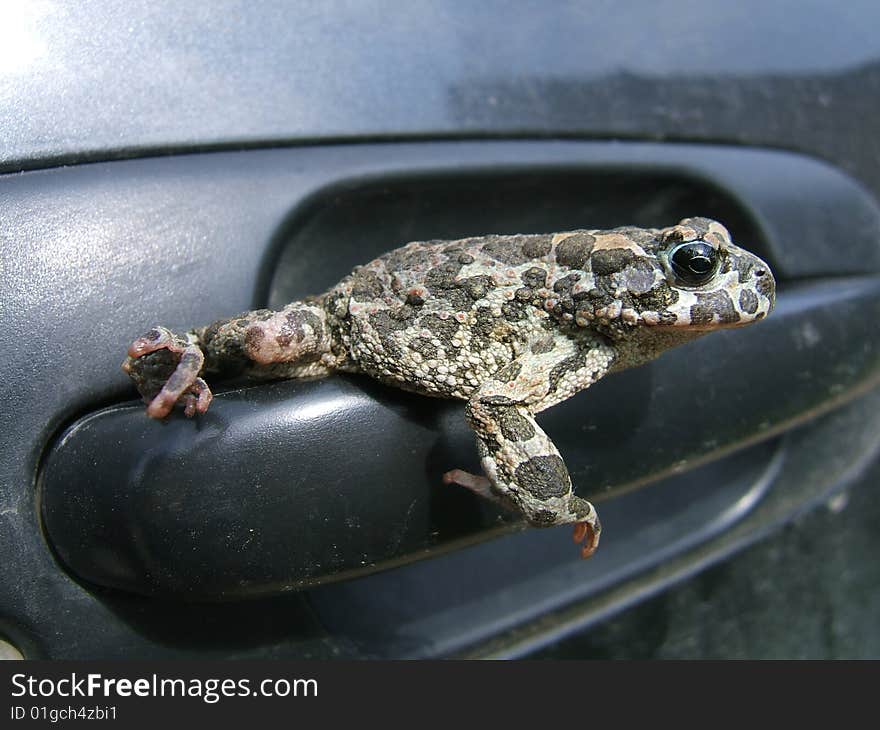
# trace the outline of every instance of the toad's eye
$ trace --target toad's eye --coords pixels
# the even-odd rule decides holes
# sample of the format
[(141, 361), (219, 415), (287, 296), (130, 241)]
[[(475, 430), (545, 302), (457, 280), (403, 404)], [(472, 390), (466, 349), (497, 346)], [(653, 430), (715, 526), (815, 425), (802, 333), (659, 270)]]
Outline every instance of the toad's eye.
[(669, 264), (675, 277), (687, 286), (698, 286), (704, 284), (713, 277), (718, 267), (719, 259), (717, 250), (704, 241), (693, 241), (675, 245), (668, 253)]

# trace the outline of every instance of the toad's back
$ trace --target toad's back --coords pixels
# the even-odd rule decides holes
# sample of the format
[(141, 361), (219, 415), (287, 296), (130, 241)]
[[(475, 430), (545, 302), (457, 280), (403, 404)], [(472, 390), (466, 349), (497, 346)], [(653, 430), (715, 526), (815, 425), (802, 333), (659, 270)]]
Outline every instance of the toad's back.
[[(533, 348), (547, 353), (558, 346), (569, 346), (568, 339), (595, 336), (574, 325), (574, 302), (595, 288), (589, 260), (600, 231), (578, 231), (551, 235), (491, 236), (450, 241), (415, 242), (382, 256), (360, 268), (327, 294), (334, 310), (342, 303), (346, 347), (361, 370), (411, 389), (433, 395), (466, 398), (488, 377)], [(615, 240), (622, 244), (623, 237), (616, 233)]]

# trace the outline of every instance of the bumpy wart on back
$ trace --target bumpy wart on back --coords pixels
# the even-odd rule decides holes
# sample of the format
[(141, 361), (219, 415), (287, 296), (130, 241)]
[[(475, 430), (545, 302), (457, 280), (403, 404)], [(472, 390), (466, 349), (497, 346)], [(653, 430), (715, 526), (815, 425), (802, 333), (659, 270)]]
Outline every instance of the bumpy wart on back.
[(535, 414), (588, 387), (607, 373), (644, 363), (670, 348), (717, 329), (738, 327), (763, 319), (774, 306), (775, 282), (767, 264), (734, 244), (724, 226), (706, 218), (691, 218), (664, 229), (621, 228), (532, 235), (490, 235), (451, 241), (412, 242), (359, 267), (326, 293), (276, 310), (252, 311), (179, 335), (157, 326), (131, 344), (123, 369), (133, 378), (153, 418), (165, 418), (179, 401), (188, 417), (208, 410), (212, 396), (204, 377), (238, 375), (261, 378), (323, 377), (337, 371), (364, 373), (396, 387), (424, 395), (466, 400), (465, 416), (476, 435), (484, 476), (453, 469), (444, 475), (444, 482), (458, 484), (521, 514), (533, 526), (572, 524), (584, 558), (596, 551), (601, 527), (593, 505), (574, 494), (569, 474), (556, 447), (535, 420)]

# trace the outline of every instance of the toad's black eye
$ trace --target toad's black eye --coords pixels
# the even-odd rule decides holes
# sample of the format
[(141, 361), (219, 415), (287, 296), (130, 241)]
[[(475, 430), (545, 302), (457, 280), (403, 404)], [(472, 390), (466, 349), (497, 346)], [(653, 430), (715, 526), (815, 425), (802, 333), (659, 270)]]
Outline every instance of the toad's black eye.
[(717, 270), (719, 257), (715, 248), (703, 241), (692, 241), (675, 245), (669, 252), (668, 257), (670, 266), (676, 278), (688, 286), (698, 286), (704, 284), (712, 278)]

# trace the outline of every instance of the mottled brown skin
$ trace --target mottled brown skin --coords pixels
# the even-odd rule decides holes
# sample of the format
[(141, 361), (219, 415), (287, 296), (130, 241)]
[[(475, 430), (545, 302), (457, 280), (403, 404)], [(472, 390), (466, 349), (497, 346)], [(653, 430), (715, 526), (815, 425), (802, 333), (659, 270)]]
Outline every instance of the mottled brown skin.
[(425, 395), (464, 399), (469, 423), (475, 432), (485, 478), (454, 469), (443, 476), (446, 483), (457, 483), (522, 514), (534, 527), (574, 523), (574, 537), (587, 557), (597, 548), (601, 526), (592, 504), (574, 494), (567, 469), (556, 448), (534, 419), (535, 414), (586, 388), (607, 373), (648, 362), (671, 347), (717, 329), (740, 326), (763, 319), (774, 306), (775, 282), (767, 264), (733, 244), (724, 226), (705, 218), (691, 218), (665, 229), (620, 228), (539, 235), (487, 236), (451, 241), (413, 242), (360, 267), (324, 294), (274, 312), (258, 309), (178, 336), (158, 326), (131, 344), (124, 366), (148, 403), (147, 415), (162, 419), (181, 401), (188, 417), (207, 410), (212, 395), (201, 375), (246, 375), (256, 377), (322, 377), (337, 371), (365, 373), (394, 386)]

